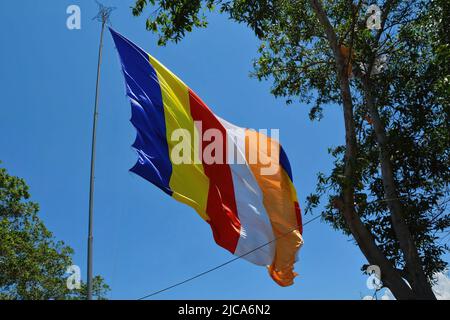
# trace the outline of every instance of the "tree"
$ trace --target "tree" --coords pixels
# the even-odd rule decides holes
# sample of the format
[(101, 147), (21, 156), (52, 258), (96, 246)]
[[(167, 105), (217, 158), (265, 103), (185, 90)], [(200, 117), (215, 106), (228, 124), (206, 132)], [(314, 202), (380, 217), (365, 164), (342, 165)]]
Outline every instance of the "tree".
[[(73, 249), (67, 246), (61, 241), (56, 241), (52, 234), (38, 217), (39, 205), (28, 200), (30, 198), (29, 189), (24, 180), (14, 176), (10, 176), (4, 168), (0, 168), (0, 295), (0, 299), (28, 300), (71, 299), (69, 300), (87, 299), (87, 287), (83, 282), (79, 290), (69, 290), (66, 283), (67, 275), (65, 275), (67, 268), (73, 264), (72, 259)], [(105, 299), (105, 294), (110, 290), (101, 277), (97, 275), (94, 279), (94, 296), (98, 299)]]
[(441, 256), (449, 247), (439, 241), (439, 234), (448, 230), (450, 219), (447, 209), (449, 190), (449, 71), (448, 60), (450, 52), (448, 23), (449, 9), (445, 0), (380, 0), (371, 2), (360, 0), (137, 0), (131, 12), (136, 16), (143, 14), (147, 6), (152, 6), (152, 15), (147, 19), (146, 28), (159, 34), (159, 44), (163, 45), (170, 41), (179, 41), (195, 27), (207, 27), (205, 12), (219, 6), (219, 11), (238, 23), (243, 23), (252, 29), (261, 42), (254, 74), (259, 80), (269, 79), (273, 81), (272, 93), (290, 103), (295, 99), (312, 105), (310, 119), (321, 119), (323, 106), (332, 103), (342, 104), (345, 127), (345, 145), (331, 148), (330, 153), (335, 159), (335, 166), (330, 174), (319, 174), (317, 188), (308, 198), (307, 212), (314, 209), (325, 199), (323, 218), (334, 227), (352, 236), (369, 263), (380, 267), (383, 284), (399, 299), (435, 299), (431, 286), (433, 274), (448, 266)]

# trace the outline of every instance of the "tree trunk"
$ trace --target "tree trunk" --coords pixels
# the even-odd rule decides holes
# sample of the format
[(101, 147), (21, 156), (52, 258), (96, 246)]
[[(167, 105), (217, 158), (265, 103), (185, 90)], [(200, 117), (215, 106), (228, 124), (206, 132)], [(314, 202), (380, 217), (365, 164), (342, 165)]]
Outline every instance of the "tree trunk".
[[(325, 31), (328, 40), (336, 61), (336, 70), (342, 97), (345, 128), (346, 151), (345, 154), (345, 168), (344, 170), (345, 180), (343, 188), (343, 208), (342, 213), (351, 232), (362, 252), (365, 256), (370, 264), (378, 265), (382, 271), (381, 279), (384, 285), (390, 289), (397, 299), (407, 299), (424, 298), (425, 296), (416, 291), (412, 291), (403, 279), (398, 271), (377, 246), (370, 231), (366, 228), (355, 210), (354, 203), (354, 190), (355, 178), (354, 165), (356, 161), (357, 151), (356, 136), (353, 112), (353, 106), (347, 70), (348, 61), (342, 56), (336, 34), (319, 0), (310, 0), (311, 5)], [(403, 236), (405, 231), (399, 224)]]
[(362, 79), (363, 86), (366, 97), (366, 102), (372, 121), (379, 149), (379, 153), (384, 191), (387, 202), (391, 215), (392, 225), (404, 257), (409, 281), (417, 297), (423, 299), (436, 299), (431, 287), (423, 270), (417, 248), (414, 242), (411, 234), (403, 215), (404, 209), (399, 199), (395, 182), (393, 169), (391, 161), (391, 153), (388, 147), (386, 134), (384, 124), (383, 124), (373, 96), (370, 81), (367, 77), (363, 76)]
[(390, 289), (397, 299), (415, 299), (413, 293), (389, 260), (385, 256), (377, 246), (370, 232), (364, 225), (354, 208), (354, 181), (355, 177), (354, 166), (357, 154), (356, 137), (353, 113), (353, 106), (350, 89), (345, 58), (341, 54), (339, 50), (335, 51), (336, 61), (336, 65), (342, 96), (346, 137), (345, 167), (344, 171), (345, 181), (343, 189), (344, 205), (343, 215), (358, 245), (365, 256), (370, 263), (379, 266), (382, 271), (381, 279), (386, 287)]

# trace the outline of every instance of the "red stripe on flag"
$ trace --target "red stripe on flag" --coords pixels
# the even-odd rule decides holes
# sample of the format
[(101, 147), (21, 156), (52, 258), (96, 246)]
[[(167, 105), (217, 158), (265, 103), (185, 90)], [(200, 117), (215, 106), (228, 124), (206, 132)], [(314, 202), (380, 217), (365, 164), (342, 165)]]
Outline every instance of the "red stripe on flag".
[(301, 210), (297, 201), (294, 202), (294, 203), (296, 218), (297, 218), (297, 222), (298, 228), (300, 232), (300, 234), (303, 234), (303, 227), (302, 223)]
[[(235, 252), (240, 235), (241, 224), (238, 217), (231, 170), (229, 166), (226, 162), (227, 153), (226, 130), (212, 112), (196, 94), (189, 89), (190, 107), (192, 117), (194, 121), (201, 121), (203, 132), (209, 129), (218, 129), (222, 134), (224, 140), (222, 153), (224, 158), (221, 164), (207, 164), (203, 162), (203, 168), (210, 181), (209, 186), (207, 205), (206, 211), (210, 219), (209, 223), (213, 232), (214, 238), (217, 244), (233, 253)], [(202, 142), (202, 155), (204, 149), (208, 143)]]

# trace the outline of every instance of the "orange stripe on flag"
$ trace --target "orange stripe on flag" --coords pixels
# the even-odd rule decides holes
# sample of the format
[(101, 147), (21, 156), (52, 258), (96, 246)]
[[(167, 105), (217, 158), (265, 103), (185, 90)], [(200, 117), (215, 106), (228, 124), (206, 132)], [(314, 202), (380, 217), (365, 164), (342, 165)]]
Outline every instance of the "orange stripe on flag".
[[(296, 194), (289, 177), (279, 164), (279, 146), (278, 142), (256, 132), (247, 129), (246, 134), (246, 159), (263, 193), (263, 202), (272, 225), (273, 232), (276, 239), (276, 248), (274, 260), (268, 269), (271, 276), (280, 286), (288, 286), (293, 284), (293, 279), (297, 275), (294, 271), (294, 266), (297, 252), (303, 243), (303, 240), (299, 228), (298, 212), (296, 209)], [(274, 174), (270, 175), (262, 175), (260, 170), (270, 165), (275, 166)], [(250, 154), (258, 155), (257, 160), (253, 155), (253, 161), (250, 161)], [(273, 154), (269, 154), (270, 150), (277, 150)], [(266, 143), (268, 147), (263, 147), (262, 143)], [(269, 158), (272, 164), (266, 163)]]

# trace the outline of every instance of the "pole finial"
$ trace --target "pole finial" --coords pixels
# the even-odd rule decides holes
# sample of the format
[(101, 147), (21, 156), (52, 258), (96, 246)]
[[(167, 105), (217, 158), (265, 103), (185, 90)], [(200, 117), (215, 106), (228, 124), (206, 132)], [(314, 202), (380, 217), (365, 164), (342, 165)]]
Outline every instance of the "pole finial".
[(108, 7), (96, 0), (96, 2), (99, 8), (98, 14), (92, 19), (103, 23), (104, 24), (109, 24), (110, 22), (110, 18), (111, 12), (115, 10), (117, 8), (115, 7)]

